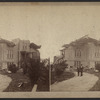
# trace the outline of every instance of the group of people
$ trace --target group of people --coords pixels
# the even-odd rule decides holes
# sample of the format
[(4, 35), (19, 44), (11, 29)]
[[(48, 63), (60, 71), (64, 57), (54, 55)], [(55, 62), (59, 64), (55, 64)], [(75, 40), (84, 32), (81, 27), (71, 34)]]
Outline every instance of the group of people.
[(83, 70), (84, 68), (82, 64), (79, 66), (77, 66), (77, 70), (78, 76), (83, 76)]

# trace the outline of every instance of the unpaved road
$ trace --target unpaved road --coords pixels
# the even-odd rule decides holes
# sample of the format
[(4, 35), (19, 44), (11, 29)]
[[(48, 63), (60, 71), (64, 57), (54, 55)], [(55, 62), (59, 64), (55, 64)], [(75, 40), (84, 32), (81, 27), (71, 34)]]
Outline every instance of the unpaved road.
[(0, 73), (0, 92), (4, 92), (2, 91), (5, 90), (9, 85), (9, 83), (13, 80), (11, 78), (5, 75), (1, 75)]
[(74, 92), (76, 91), (77, 92), (81, 91), (79, 92), (84, 91), (84, 92), (87, 91), (93, 87), (98, 80), (98, 77), (92, 74), (84, 73), (84, 75), (82, 76), (77, 76), (77, 75), (74, 77), (68, 80), (63, 81), (58, 83), (53, 83), (55, 84), (51, 85), (51, 91), (58, 91), (59, 92), (63, 91), (70, 92), (68, 91)]

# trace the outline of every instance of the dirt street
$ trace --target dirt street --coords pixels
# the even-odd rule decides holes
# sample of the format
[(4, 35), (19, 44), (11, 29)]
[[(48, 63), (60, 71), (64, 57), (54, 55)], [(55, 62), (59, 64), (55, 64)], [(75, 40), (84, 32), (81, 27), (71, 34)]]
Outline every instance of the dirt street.
[(51, 85), (51, 91), (56, 91), (60, 92), (63, 91), (67, 92), (71, 91), (72, 92), (76, 92), (81, 91), (79, 92), (83, 91), (84, 91), (84, 92), (89, 90), (90, 89), (94, 86), (98, 79), (98, 77), (92, 74), (84, 73), (84, 75), (82, 76), (77, 76), (77, 75), (74, 77), (68, 80), (63, 81), (58, 83), (53, 83), (55, 84)]

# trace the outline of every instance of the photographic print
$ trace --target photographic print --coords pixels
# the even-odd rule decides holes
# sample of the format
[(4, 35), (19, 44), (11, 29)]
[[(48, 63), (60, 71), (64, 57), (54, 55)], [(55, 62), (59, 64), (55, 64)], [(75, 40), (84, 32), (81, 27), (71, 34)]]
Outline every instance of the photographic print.
[(100, 33), (99, 35), (100, 27), (100, 3), (92, 2), (93, 3), (86, 2), (82, 3), (78, 2), (65, 2), (67, 3), (59, 2), (44, 3), (36, 2), (14, 2), (10, 3), (9, 1), (4, 3), (0, 3), (0, 97), (14, 97), (19, 98), (25, 97), (30, 98), (34, 97), (38, 98), (45, 97), (50, 98), (57, 97), (61, 98), (68, 97), (100, 97), (100, 92), (99, 94), (100, 88)]

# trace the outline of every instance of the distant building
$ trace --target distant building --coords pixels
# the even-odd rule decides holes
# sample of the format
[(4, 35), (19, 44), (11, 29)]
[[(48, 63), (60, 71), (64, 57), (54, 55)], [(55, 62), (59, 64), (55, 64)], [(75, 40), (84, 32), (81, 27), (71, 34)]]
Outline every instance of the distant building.
[(63, 45), (64, 49), (61, 50), (61, 54), (67, 62), (69, 66), (74, 66), (76, 67), (80, 65), (81, 64), (83, 64), (83, 66), (86, 66), (90, 68), (95, 68), (95, 65), (99, 63), (100, 63), (100, 41), (89, 37), (87, 36), (85, 36), (81, 38), (68, 44)]

